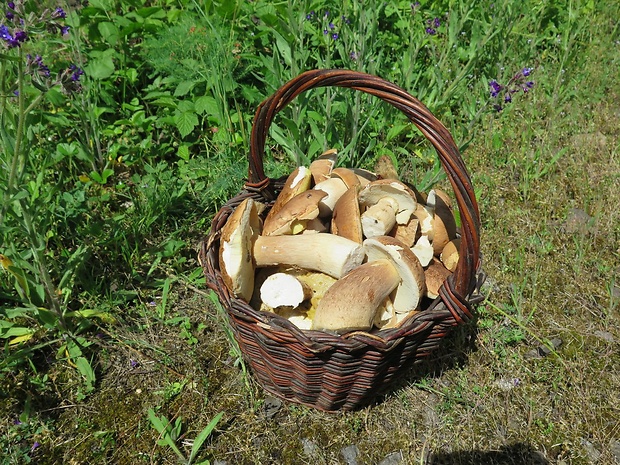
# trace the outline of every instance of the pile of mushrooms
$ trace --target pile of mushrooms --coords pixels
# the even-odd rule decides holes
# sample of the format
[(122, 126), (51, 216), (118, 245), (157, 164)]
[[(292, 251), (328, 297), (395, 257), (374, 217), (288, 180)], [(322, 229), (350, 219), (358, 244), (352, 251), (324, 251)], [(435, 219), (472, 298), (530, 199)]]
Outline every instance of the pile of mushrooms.
[(423, 298), (435, 299), (443, 282), (455, 270), (458, 263), (460, 242), (450, 200), (444, 192), (433, 189), (426, 196), (398, 180), (393, 166), (387, 157), (381, 157), (376, 168), (378, 174), (358, 169), (336, 168), (336, 150), (329, 150), (307, 167), (299, 167), (290, 175), (271, 209), (264, 215), (265, 206), (249, 197), (240, 203), (221, 230), (219, 261), (223, 280), (231, 294), (246, 301), (257, 310), (276, 312), (304, 330), (318, 330), (342, 333), (356, 330), (369, 331), (374, 327), (381, 329), (398, 327), (407, 317), (421, 311)]

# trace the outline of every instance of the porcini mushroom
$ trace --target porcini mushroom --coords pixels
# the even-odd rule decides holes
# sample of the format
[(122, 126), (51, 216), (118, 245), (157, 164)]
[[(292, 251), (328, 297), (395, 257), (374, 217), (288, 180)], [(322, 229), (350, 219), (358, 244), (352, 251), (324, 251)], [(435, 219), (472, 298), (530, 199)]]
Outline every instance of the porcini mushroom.
[(401, 279), (396, 269), (389, 259), (381, 259), (361, 265), (348, 273), (331, 286), (318, 304), (313, 320), (312, 329), (342, 332), (353, 330), (367, 330), (371, 328), (379, 307), (398, 285)]
[(425, 267), (430, 263), (434, 256), (434, 249), (427, 236), (421, 236), (416, 242), (411, 249), (414, 254), (418, 257), (422, 266)]
[(383, 197), (375, 204), (370, 206), (361, 216), (361, 223), (364, 236), (367, 238), (384, 235), (392, 229), (396, 223), (396, 216), (399, 205), (397, 201), (391, 197)]
[(446, 193), (437, 189), (434, 189), (429, 192), (427, 200), (427, 205), (434, 210), (433, 223), (433, 234), (432, 241), (434, 252), (437, 257), (440, 254), (447, 243), (456, 238), (456, 221), (451, 206), (451, 202)]
[(312, 174), (313, 184), (317, 184), (325, 180), (330, 178), (330, 175), (337, 161), (337, 149), (331, 149), (326, 151), (309, 165), (309, 169)]
[(367, 208), (379, 202), (382, 198), (389, 197), (396, 201), (398, 205), (395, 217), (398, 224), (404, 224), (408, 222), (417, 206), (415, 198), (415, 193), (407, 186), (399, 181), (386, 179), (371, 182), (362, 189), (359, 194), (359, 200), (362, 207)]
[(373, 238), (366, 239), (363, 244), (367, 256), (368, 262), (381, 259), (389, 259), (398, 271), (401, 281), (391, 296), (395, 311), (398, 313), (403, 313), (411, 311), (417, 308), (426, 290), (424, 275), (424, 270), (418, 259), (410, 249), (395, 239), (389, 236), (381, 236)]
[(282, 189), (267, 216), (264, 223), (269, 223), (272, 217), (279, 213), (280, 209), (294, 197), (300, 193), (310, 189), (312, 180), (311, 171), (306, 167), (300, 166), (291, 173), (286, 180)]
[(331, 233), (344, 237), (360, 244), (363, 242), (363, 235), (362, 230), (358, 197), (359, 184), (351, 187), (342, 195), (334, 207), (331, 223)]
[(360, 180), (358, 176), (350, 169), (342, 167), (332, 169), (331, 177), (336, 177), (342, 180), (347, 186), (349, 188), (360, 185)]
[(444, 282), (452, 273), (442, 264), (440, 260), (434, 258), (424, 272), (427, 290), (426, 293), (427, 297), (434, 299), (439, 296), (439, 289)]
[(272, 236), (291, 234), (297, 234), (303, 231), (307, 222), (318, 217), (319, 213), (319, 203), (323, 198), (327, 196), (326, 192), (319, 190), (307, 190), (297, 195), (291, 199), (274, 215), (265, 220), (263, 227), (263, 235)]
[(323, 272), (335, 278), (339, 278), (362, 263), (365, 257), (364, 249), (360, 244), (340, 236), (326, 233), (318, 233), (305, 235), (267, 236), (258, 236), (254, 243), (253, 255), (256, 266), (261, 267), (280, 265), (288, 265)]
[(298, 307), (303, 301), (312, 298), (312, 290), (291, 274), (280, 272), (271, 275), (262, 283), (260, 290), (261, 301), (268, 306), (275, 309), (283, 306), (290, 307)]
[(254, 200), (248, 197), (238, 206), (228, 219), (221, 232), (219, 255), (220, 270), (225, 284), (235, 297), (239, 297), (249, 302), (252, 296), (254, 285), (254, 267), (252, 257), (253, 244), (259, 232), (260, 223)]
[(335, 205), (338, 200), (347, 190), (347, 185), (339, 178), (335, 177), (333, 178), (329, 178), (316, 184), (313, 189), (325, 192), (327, 195), (320, 200), (318, 205), (319, 207), (319, 217), (324, 218), (331, 217)]
[(459, 254), (461, 239), (457, 238), (449, 242), (443, 249), (440, 255), (440, 260), (449, 271), (454, 272), (458, 264), (459, 258)]

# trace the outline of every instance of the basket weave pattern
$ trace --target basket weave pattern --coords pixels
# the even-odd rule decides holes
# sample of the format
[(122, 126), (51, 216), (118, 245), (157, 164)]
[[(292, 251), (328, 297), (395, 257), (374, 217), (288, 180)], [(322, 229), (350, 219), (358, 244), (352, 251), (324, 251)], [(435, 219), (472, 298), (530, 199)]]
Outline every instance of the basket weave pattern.
[[(233, 332), (246, 361), (262, 386), (275, 396), (326, 411), (351, 410), (368, 404), (388, 389), (394, 380), (416, 361), (430, 354), (453, 327), (470, 320), (478, 286), (480, 217), (470, 178), (452, 136), (421, 102), (397, 86), (376, 76), (345, 70), (316, 70), (306, 72), (284, 85), (257, 108), (251, 135), (248, 181), (241, 192), (226, 203), (214, 217), (210, 234), (203, 243), (200, 254), (208, 286), (215, 291), (228, 314)], [(222, 280), (218, 255), (221, 231), (229, 216), (242, 201), (249, 197), (266, 204), (270, 208), (282, 187), (282, 180), (268, 178), (263, 171), (264, 147), (270, 124), (277, 113), (301, 93), (314, 88), (327, 86), (346, 87), (373, 95), (401, 110), (434, 146), (453, 189), (461, 220), (461, 238), (460, 259), (456, 270), (440, 289), (440, 296), (421, 312), (407, 319), (400, 327), (368, 333), (360, 331), (339, 335), (318, 331), (302, 331), (287, 320), (275, 314), (255, 310), (248, 303), (232, 296)]]

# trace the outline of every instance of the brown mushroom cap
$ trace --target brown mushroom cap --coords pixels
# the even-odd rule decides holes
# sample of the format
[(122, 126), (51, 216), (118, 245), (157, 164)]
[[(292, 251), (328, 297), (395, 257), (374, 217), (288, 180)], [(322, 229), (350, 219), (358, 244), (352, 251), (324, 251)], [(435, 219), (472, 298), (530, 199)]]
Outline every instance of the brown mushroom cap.
[(391, 296), (395, 311), (399, 313), (408, 312), (418, 308), (420, 302), (424, 294), (426, 289), (424, 277), (424, 270), (418, 259), (413, 252), (399, 241), (389, 236), (379, 236), (374, 238), (366, 239), (363, 244), (369, 262), (380, 259), (388, 259), (393, 263), (401, 277), (401, 281), (394, 292)]
[(334, 283), (319, 302), (313, 320), (313, 329), (343, 332), (354, 330), (367, 330), (371, 328), (378, 308), (385, 300), (400, 281), (400, 275), (389, 259), (381, 259), (357, 267)]
[(454, 215), (451, 208), (451, 201), (445, 192), (433, 188), (428, 194), (427, 203), (434, 210), (433, 225), (433, 233), (432, 242), (435, 255), (438, 256), (447, 244), (447, 243), (456, 238), (456, 223)]
[(259, 233), (260, 223), (254, 200), (249, 198), (242, 201), (228, 219), (221, 232), (219, 255), (220, 268), (225, 285), (236, 296), (249, 302), (252, 296), (254, 285), (254, 263), (252, 258), (253, 244)]
[(312, 178), (310, 170), (303, 166), (297, 168), (290, 174), (285, 182), (283, 187), (270, 211), (268, 213), (265, 222), (270, 222), (272, 217), (276, 215), (287, 202), (300, 193), (310, 189)]
[(452, 273), (444, 267), (440, 260), (434, 258), (424, 272), (427, 290), (426, 293), (427, 297), (434, 299), (438, 297), (440, 288), (443, 283)]
[(263, 227), (263, 235), (272, 236), (292, 234), (296, 234), (302, 232), (307, 221), (317, 218), (319, 214), (319, 203), (323, 198), (327, 196), (326, 192), (319, 190), (307, 190), (292, 198), (282, 207), (278, 213), (265, 220)]
[(339, 167), (332, 170), (331, 177), (336, 177), (341, 179), (347, 186), (349, 188), (360, 185), (360, 180), (353, 170), (343, 167)]
[(461, 239), (457, 238), (449, 242), (443, 249), (440, 256), (440, 260), (449, 271), (454, 272), (458, 264), (459, 258)]
[(360, 244), (363, 242), (363, 238), (362, 231), (358, 198), (359, 185), (355, 185), (347, 190), (340, 198), (334, 207), (331, 225), (331, 230), (333, 234), (344, 237)]
[(332, 171), (337, 161), (337, 149), (330, 149), (325, 152), (310, 164), (309, 169), (311, 171), (314, 184), (317, 184), (329, 178)]

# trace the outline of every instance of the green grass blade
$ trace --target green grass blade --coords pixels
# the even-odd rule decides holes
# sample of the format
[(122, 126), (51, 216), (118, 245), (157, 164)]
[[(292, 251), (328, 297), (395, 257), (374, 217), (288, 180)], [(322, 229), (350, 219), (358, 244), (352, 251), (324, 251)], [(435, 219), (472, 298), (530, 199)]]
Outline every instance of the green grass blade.
[(211, 434), (213, 430), (222, 417), (224, 412), (221, 412), (216, 415), (206, 427), (201, 431), (195, 439), (192, 448), (188, 461), (188, 465), (192, 463), (195, 457), (206, 440)]

